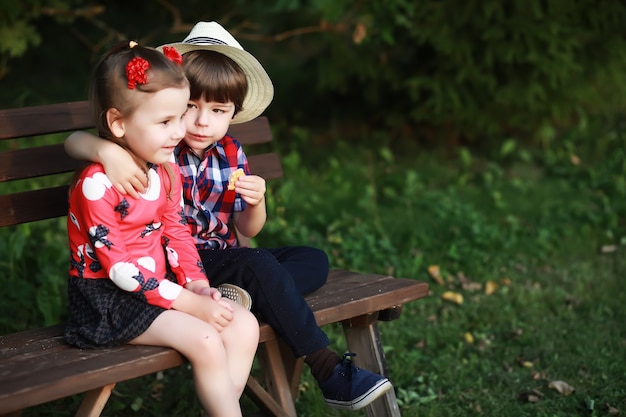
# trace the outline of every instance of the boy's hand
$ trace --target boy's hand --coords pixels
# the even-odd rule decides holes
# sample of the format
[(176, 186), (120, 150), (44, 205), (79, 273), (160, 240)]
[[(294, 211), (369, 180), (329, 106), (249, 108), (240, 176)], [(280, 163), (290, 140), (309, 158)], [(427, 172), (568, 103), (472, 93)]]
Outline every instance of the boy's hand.
[(256, 206), (260, 204), (264, 201), (264, 197), (266, 190), (265, 180), (261, 177), (256, 175), (248, 175), (240, 177), (237, 181), (235, 190), (242, 198), (248, 204), (252, 206)]
[(143, 170), (126, 150), (117, 145), (103, 148), (103, 152), (100, 158), (106, 174), (116, 189), (122, 194), (127, 194), (136, 199), (139, 198), (139, 193), (146, 193), (148, 184), (148, 178)]

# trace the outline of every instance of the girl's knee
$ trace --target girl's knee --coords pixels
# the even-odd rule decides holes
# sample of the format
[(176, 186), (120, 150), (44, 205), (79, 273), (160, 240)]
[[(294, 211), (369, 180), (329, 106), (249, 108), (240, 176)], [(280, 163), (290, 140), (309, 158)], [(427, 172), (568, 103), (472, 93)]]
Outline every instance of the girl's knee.
[(192, 337), (188, 338), (185, 342), (187, 346), (187, 351), (186, 355), (191, 362), (202, 361), (220, 361), (225, 359), (225, 350), (220, 333), (212, 328), (205, 332), (199, 332)]
[(238, 341), (238, 344), (248, 346), (253, 346), (255, 350), (259, 340), (259, 324), (257, 318), (249, 311), (239, 306), (235, 312), (235, 316), (232, 323), (224, 330), (224, 337), (229, 338), (233, 338)]
[(258, 344), (260, 328), (259, 330), (259, 323), (256, 317), (250, 311), (245, 310), (236, 318), (239, 320), (239, 324), (242, 329), (242, 332), (247, 335), (246, 337), (252, 340), (256, 344)]

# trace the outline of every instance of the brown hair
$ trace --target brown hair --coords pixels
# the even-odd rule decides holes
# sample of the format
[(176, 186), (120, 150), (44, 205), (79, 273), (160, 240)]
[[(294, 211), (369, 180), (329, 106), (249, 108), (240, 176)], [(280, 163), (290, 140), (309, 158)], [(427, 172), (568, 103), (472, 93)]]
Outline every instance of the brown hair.
[(202, 98), (207, 101), (222, 103), (233, 102), (235, 106), (235, 115), (243, 109), (243, 104), (248, 88), (248, 82), (245, 74), (241, 68), (234, 60), (219, 52), (207, 50), (196, 50), (183, 54), (183, 67), (190, 84), (191, 100), (197, 100)]
[[(133, 42), (124, 41), (117, 44), (106, 54), (102, 57), (95, 67), (92, 77), (89, 95), (92, 112), (99, 136), (114, 142), (128, 151), (147, 172), (146, 161), (141, 161), (136, 157), (123, 138), (116, 137), (111, 131), (107, 122), (107, 111), (113, 108), (117, 109), (123, 117), (128, 117), (136, 110), (145, 94), (151, 94), (167, 88), (186, 88), (189, 84), (181, 66), (168, 58), (163, 54), (155, 49), (140, 46)], [(145, 84), (136, 83), (134, 89), (129, 88), (126, 67), (129, 62), (137, 57), (142, 58), (148, 62), (150, 66), (146, 71), (147, 80)], [(168, 163), (163, 165), (170, 178), (170, 184), (175, 180), (174, 175)]]

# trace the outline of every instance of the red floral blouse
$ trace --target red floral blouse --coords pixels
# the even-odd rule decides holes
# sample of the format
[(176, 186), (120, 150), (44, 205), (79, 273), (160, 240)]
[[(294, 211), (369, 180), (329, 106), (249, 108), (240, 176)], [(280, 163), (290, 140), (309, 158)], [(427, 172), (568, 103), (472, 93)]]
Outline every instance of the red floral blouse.
[[(171, 184), (166, 170), (156, 165), (149, 169), (149, 189), (137, 199), (128, 198), (113, 187), (100, 164), (92, 164), (83, 171), (70, 194), (70, 209), (68, 217), (68, 232), (71, 255), (70, 275), (80, 278), (91, 279), (109, 278), (122, 290), (127, 291), (153, 305), (169, 308), (187, 282), (195, 280), (207, 280), (194, 243), (182, 214), (180, 174), (176, 164), (170, 163), (176, 181)], [(171, 200), (167, 195), (171, 186)], [(167, 270), (168, 261), (171, 272)]]

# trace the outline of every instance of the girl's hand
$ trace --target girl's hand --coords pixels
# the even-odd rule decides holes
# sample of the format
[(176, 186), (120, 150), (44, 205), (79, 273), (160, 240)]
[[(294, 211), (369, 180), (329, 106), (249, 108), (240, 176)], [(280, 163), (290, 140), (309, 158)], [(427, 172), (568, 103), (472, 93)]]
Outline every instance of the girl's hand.
[(174, 301), (172, 305), (172, 308), (192, 315), (210, 324), (220, 332), (229, 325), (233, 318), (234, 313), (234, 309), (227, 299), (220, 298), (217, 302), (212, 295), (200, 295), (197, 291), (213, 294), (207, 285), (204, 289), (200, 287), (191, 287), (194, 289), (184, 289)]
[(216, 301), (209, 297), (205, 297), (205, 308), (203, 308), (203, 320), (211, 324), (219, 333), (230, 324), (234, 316), (233, 312), (233, 308), (225, 299), (218, 301)]
[(256, 175), (246, 175), (239, 178), (235, 184), (235, 190), (242, 198), (248, 204), (252, 206), (256, 206), (260, 204), (264, 201), (264, 197), (266, 190), (265, 180), (261, 177)]

